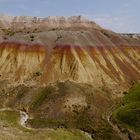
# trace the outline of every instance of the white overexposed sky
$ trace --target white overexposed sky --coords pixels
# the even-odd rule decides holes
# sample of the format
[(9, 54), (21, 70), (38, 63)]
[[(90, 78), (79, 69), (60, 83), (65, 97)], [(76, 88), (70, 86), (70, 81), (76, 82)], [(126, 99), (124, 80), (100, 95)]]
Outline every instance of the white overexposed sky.
[(140, 33), (140, 0), (0, 0), (0, 13), (3, 14), (18, 16), (20, 15), (31, 16), (45, 17), (50, 16), (67, 16), (82, 15), (89, 18), (93, 20), (97, 23), (104, 27), (112, 30), (118, 32), (122, 32), (126, 33), (127, 32), (136, 33)]

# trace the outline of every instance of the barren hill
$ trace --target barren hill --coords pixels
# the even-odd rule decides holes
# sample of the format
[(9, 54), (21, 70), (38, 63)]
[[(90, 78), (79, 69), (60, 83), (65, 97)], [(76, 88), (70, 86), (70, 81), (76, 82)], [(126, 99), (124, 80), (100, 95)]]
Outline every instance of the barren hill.
[(71, 80), (80, 83), (88, 83), (93, 85), (97, 88), (102, 87), (107, 87), (111, 89), (121, 90), (127, 87), (132, 84), (139, 79), (140, 71), (140, 40), (138, 40), (124, 36), (118, 34), (108, 30), (102, 28), (94, 22), (83, 18), (82, 16), (76, 17), (71, 17), (67, 18), (61, 17), (50, 17), (42, 19), (37, 18), (25, 17), (5, 17), (5, 16), (0, 19), (1, 24), (0, 31), (1, 29), (0, 59), (1, 57), (0, 66), (0, 71), (1, 79), (5, 79), (19, 83), (24, 82), (22, 83), (34, 84), (38, 84), (45, 85), (59, 81)]

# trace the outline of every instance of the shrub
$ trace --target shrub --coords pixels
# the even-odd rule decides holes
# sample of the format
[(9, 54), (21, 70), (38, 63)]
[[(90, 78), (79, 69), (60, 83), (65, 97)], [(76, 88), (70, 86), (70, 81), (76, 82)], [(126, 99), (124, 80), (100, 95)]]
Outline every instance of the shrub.
[(34, 74), (37, 76), (41, 76), (43, 74), (39, 71)]
[(31, 42), (32, 41), (34, 41), (35, 36), (34, 35), (30, 35)]

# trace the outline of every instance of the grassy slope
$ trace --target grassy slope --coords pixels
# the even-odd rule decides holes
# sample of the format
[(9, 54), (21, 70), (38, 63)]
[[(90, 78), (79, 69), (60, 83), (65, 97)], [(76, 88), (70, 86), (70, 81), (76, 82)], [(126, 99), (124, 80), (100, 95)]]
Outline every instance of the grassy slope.
[(121, 124), (125, 127), (136, 131), (139, 132), (140, 132), (140, 85), (136, 85), (132, 88), (131, 88), (127, 95), (123, 98), (123, 106), (118, 109), (114, 114), (114, 116), (120, 124)]
[(0, 140), (9, 140), (13, 138), (14, 140), (18, 140), (20, 139), (25, 140), (29, 139), (28, 140), (34, 139), (35, 140), (89, 140), (90, 138), (83, 133), (77, 130), (73, 131), (75, 130), (56, 129), (56, 130), (51, 129), (47, 129), (39, 130), (41, 129), (35, 130), (29, 130), (21, 126), (19, 122), (19, 114), (18, 112), (10, 111), (3, 111), (5, 112), (0, 112)]
[[(76, 109), (78, 107), (73, 105), (74, 110), (71, 112), (69, 109), (70, 114), (69, 115), (65, 114), (61, 117), (57, 116), (58, 117), (54, 117), (48, 118), (42, 115), (40, 118), (40, 116), (34, 117), (28, 120), (28, 125), (29, 125), (34, 128), (46, 128), (44, 127), (51, 128), (59, 128), (61, 127), (69, 129), (78, 129), (89, 133), (94, 136), (95, 140), (101, 139), (108, 140), (108, 139), (113, 140), (118, 140), (120, 139), (109, 124), (108, 124), (107, 120), (102, 119), (101, 115), (104, 114), (104, 113), (101, 108), (108, 108), (109, 105), (106, 103), (108, 98), (106, 100), (106, 95), (99, 93), (97, 95), (95, 91), (94, 93), (90, 87), (89, 91), (89, 93), (87, 87), (86, 90), (82, 89), (84, 90), (81, 91), (86, 91), (82, 94), (83, 93), (77, 89), (78, 86), (70, 83), (70, 87), (67, 83), (59, 83), (58, 87), (59, 87), (58, 93), (52, 88), (47, 88), (40, 93), (38, 95), (35, 99), (33, 103), (32, 101), (31, 108), (35, 111), (33, 112), (37, 112), (37, 109), (41, 109), (40, 105), (41, 105), (43, 100), (45, 100), (45, 104), (51, 102), (51, 112), (53, 111), (55, 107), (54, 108), (53, 104), (58, 102), (62, 97), (65, 97), (65, 93), (67, 96), (72, 93), (72, 94), (75, 98), (75, 91), (80, 92), (80, 93), (79, 97), (83, 95), (86, 95), (87, 101), (88, 106), (83, 108), (80, 110)], [(59, 112), (62, 108), (61, 106), (59, 111), (59, 109), (56, 111)], [(44, 110), (47, 112), (48, 109)], [(95, 109), (93, 111), (93, 108), (97, 108)], [(62, 103), (64, 102), (63, 100)]]

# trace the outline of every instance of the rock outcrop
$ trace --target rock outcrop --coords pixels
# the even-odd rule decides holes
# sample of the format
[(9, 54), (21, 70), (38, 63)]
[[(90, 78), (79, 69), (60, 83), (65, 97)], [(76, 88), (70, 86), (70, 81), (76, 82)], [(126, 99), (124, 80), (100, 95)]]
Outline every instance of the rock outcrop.
[(68, 17), (66, 18), (62, 16), (60, 17), (56, 16), (52, 16), (45, 18), (30, 17), (26, 16), (16, 16), (18, 17), (5, 16), (1, 15), (0, 18), (0, 25), (3, 27), (7, 28), (11, 28), (22, 29), (26, 27), (34, 27), (41, 28), (42, 26), (48, 29), (53, 28), (69, 28), (80, 27), (101, 28), (96, 23), (85, 18), (81, 16), (76, 16)]

